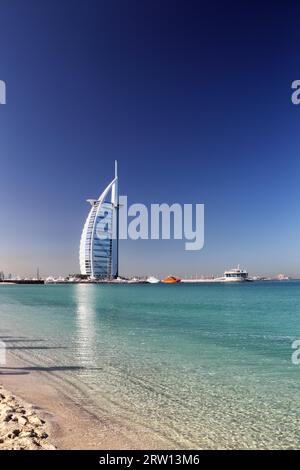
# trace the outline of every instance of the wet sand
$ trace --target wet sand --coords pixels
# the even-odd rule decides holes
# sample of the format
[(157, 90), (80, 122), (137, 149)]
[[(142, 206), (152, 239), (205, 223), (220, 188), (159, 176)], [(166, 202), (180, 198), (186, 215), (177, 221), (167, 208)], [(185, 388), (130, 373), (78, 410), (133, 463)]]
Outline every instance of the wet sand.
[[(34, 411), (38, 418), (45, 422), (41, 431), (47, 434), (44, 446), (50, 445), (58, 449), (123, 449), (168, 448), (168, 443), (143, 429), (133, 433), (131, 429), (127, 428), (124, 424), (103, 418), (96, 417), (82, 407), (80, 407), (72, 400), (72, 396), (62, 392), (56, 387), (51, 378), (51, 373), (35, 370), (9, 353), (7, 359), (6, 367), (0, 367), (0, 384), (9, 396), (19, 404), (17, 409), (24, 408), (30, 413)], [(0, 436), (9, 434), (9, 431), (3, 430), (0, 425)], [(35, 441), (32, 447), (42, 449), (42, 445), (34, 447)], [(18, 448), (17, 441), (15, 441), (15, 448)], [(0, 402), (0, 413), (3, 407)], [(30, 448), (29, 441), (26, 448)], [(5, 445), (9, 445), (8, 440)]]

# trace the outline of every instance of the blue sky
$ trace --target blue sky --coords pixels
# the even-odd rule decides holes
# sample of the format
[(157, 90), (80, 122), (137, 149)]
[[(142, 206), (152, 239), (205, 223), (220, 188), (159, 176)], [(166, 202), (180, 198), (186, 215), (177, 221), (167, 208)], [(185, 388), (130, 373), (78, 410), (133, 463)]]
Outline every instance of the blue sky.
[(2, 0), (0, 8), (0, 79), (7, 83), (7, 104), (0, 109), (0, 270), (25, 275), (33, 274), (39, 265), (42, 275), (78, 272), (78, 248), (82, 226), (89, 207), (85, 199), (97, 196), (113, 176), (113, 161), (119, 160), (120, 192), (128, 195), (129, 202), (205, 203), (205, 247), (200, 252), (185, 252), (183, 242), (153, 241), (122, 241), (120, 245), (120, 271), (124, 274), (170, 274), (221, 273), (227, 268), (241, 262), (252, 274), (285, 272), (300, 277), (299, 242), (300, 238), (299, 197), (300, 107), (291, 104), (291, 81), (300, 78), (298, 45), (299, 41), (298, 7), (296, 2), (272, 2), (272, 8), (259, 2), (206, 2), (113, 0), (109, 1), (68, 1)]

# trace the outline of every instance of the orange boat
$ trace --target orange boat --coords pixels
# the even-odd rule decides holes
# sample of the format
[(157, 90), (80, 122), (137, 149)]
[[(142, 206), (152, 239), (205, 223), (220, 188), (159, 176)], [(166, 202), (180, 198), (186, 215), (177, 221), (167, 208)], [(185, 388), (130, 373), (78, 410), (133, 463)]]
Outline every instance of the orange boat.
[(170, 275), (171, 276), (167, 276), (164, 280), (162, 280), (163, 283), (174, 284), (172, 283), (177, 283), (181, 282), (181, 279), (178, 277)]

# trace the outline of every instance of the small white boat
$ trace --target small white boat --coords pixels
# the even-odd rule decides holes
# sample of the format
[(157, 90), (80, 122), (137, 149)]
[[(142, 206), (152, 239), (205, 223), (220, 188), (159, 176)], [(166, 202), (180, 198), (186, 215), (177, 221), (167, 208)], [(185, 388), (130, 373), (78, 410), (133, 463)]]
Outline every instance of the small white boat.
[(160, 282), (161, 281), (153, 276), (149, 276), (146, 281), (151, 284), (156, 284)]
[(284, 274), (278, 274), (275, 279), (282, 281), (285, 280), (289, 280), (289, 277)]

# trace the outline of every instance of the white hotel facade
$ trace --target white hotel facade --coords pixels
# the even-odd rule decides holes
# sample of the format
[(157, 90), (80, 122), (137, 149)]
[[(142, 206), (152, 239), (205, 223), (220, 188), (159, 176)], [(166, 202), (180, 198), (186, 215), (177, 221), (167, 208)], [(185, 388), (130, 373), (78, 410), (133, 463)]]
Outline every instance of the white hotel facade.
[(99, 197), (98, 199), (88, 199), (87, 201), (91, 204), (91, 208), (83, 228), (80, 244), (80, 251), (79, 255), (80, 261), (80, 270), (82, 275), (86, 275), (92, 278), (116, 278), (118, 275), (118, 234), (119, 212), (118, 189), (118, 181), (117, 162), (115, 162), (115, 176)]

